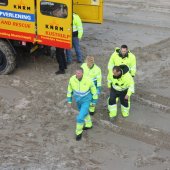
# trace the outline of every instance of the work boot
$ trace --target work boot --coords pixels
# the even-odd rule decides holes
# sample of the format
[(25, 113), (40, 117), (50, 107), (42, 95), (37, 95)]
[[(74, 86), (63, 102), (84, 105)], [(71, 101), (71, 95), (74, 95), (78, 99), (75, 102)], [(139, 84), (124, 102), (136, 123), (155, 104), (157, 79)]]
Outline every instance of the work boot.
[(96, 112), (89, 112), (89, 113), (92, 117), (95, 113)]
[(76, 141), (80, 141), (82, 137), (82, 133), (78, 135), (76, 135)]
[(83, 130), (86, 130), (94, 128), (92, 127), (94, 126), (89, 127), (85, 127), (84, 125)]
[(54, 73), (57, 75), (62, 74), (65, 74), (65, 70), (60, 70)]

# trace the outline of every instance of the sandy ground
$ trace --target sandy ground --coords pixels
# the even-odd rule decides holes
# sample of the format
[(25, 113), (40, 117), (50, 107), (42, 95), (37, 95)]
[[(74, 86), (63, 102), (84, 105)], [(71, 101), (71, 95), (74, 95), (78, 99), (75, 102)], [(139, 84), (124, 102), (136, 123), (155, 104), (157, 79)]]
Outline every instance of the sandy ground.
[[(66, 94), (66, 89), (69, 77), (73, 74), (78, 64), (75, 63), (69, 66), (65, 75), (56, 76), (55, 73), (57, 66), (55, 59), (45, 56), (37, 56), (35, 61), (31, 58), (23, 58), (20, 62), (17, 69), (13, 74), (6, 76), (0, 76), (0, 169), (5, 170), (21, 169), (30, 170), (110, 170), (170, 170), (170, 130), (169, 126), (170, 116), (170, 104), (169, 100), (170, 96), (170, 60), (168, 57), (170, 53), (170, 22), (169, 18), (170, 14), (170, 2), (167, 0), (150, 0), (149, 2), (145, 0), (132, 1), (124, 0), (105, 0), (105, 7), (104, 22), (102, 25), (90, 24), (84, 24), (84, 37), (81, 43), (84, 56), (89, 55), (94, 55), (97, 64), (102, 68), (103, 74), (103, 89), (97, 111), (93, 118), (94, 123), (94, 127), (91, 131), (84, 132), (82, 141), (76, 143), (74, 134), (76, 109), (74, 105), (73, 110), (68, 110), (65, 104)], [(107, 65), (110, 56), (115, 47), (125, 43), (136, 54), (138, 65), (138, 72), (135, 79), (136, 83), (136, 93), (132, 99), (131, 115), (126, 119), (123, 119), (120, 114), (116, 124), (109, 123), (106, 105), (107, 91), (106, 87)]]

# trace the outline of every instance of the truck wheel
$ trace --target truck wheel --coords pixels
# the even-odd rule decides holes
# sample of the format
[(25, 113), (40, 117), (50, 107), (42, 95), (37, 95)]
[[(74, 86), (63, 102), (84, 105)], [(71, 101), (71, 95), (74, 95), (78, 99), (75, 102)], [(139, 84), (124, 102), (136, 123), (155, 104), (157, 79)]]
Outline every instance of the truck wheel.
[(15, 68), (16, 64), (16, 59), (15, 55), (10, 46), (11, 45), (7, 44), (9, 43), (3, 40), (0, 40), (0, 74), (5, 74), (3, 75), (11, 73)]

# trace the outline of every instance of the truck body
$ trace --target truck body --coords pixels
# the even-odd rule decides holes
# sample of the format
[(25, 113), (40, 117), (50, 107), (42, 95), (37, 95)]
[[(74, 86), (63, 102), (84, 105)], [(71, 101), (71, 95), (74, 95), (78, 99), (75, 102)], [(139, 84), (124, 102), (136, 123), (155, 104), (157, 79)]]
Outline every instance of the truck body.
[(13, 71), (15, 67), (16, 63), (17, 48), (25, 47), (31, 54), (38, 49), (40, 45), (46, 46), (50, 46), (68, 49), (72, 48), (72, 15), (73, 11), (77, 13), (82, 19), (82, 21), (96, 23), (102, 23), (103, 13), (103, 1), (101, 0), (43, 0), (0, 0), (0, 74), (7, 74)]

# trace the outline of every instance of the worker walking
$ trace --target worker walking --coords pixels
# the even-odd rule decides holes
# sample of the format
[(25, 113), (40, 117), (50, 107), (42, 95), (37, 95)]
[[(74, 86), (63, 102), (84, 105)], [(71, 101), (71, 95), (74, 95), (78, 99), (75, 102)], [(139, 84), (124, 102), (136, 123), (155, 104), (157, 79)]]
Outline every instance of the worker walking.
[[(89, 76), (90, 78), (94, 83), (97, 89), (98, 96), (101, 92), (101, 88), (102, 76), (101, 69), (95, 64), (94, 57), (92, 56), (87, 56), (85, 64), (84, 62), (81, 67), (83, 68), (84, 74), (85, 76)], [(93, 105), (92, 101), (90, 104), (89, 110), (89, 114), (92, 115), (94, 115), (95, 111), (95, 106), (97, 105)]]
[(91, 102), (95, 105), (98, 98), (97, 92), (96, 88), (94, 84), (89, 77), (84, 76), (82, 67), (76, 70), (76, 74), (71, 77), (69, 81), (67, 93), (67, 97), (68, 107), (71, 107), (72, 100), (72, 96), (73, 96), (76, 102), (79, 113), (76, 118), (76, 132), (75, 130), (76, 136), (76, 141), (81, 140), (82, 136), (83, 130), (91, 129), (92, 127), (92, 123), (91, 118), (89, 114), (89, 107)]
[(129, 116), (130, 104), (130, 97), (134, 92), (134, 81), (130, 73), (129, 72), (129, 68), (125, 65), (121, 65), (123, 66), (114, 66), (112, 70), (112, 73), (109, 73), (107, 78), (108, 80), (108, 87), (110, 91), (110, 96), (108, 100), (108, 104), (109, 116), (111, 121), (114, 121), (116, 116), (117, 116), (117, 106), (116, 99), (118, 96), (121, 104), (121, 112), (123, 117), (127, 117)]
[(108, 63), (108, 69), (109, 73), (112, 73), (112, 70), (114, 66), (127, 65), (129, 69), (130, 75), (131, 73), (132, 77), (134, 77), (136, 73), (136, 59), (135, 55), (128, 50), (128, 46), (126, 45), (122, 45), (121, 48), (116, 48), (113, 54), (112, 54)]
[[(82, 22), (80, 18), (77, 14), (73, 13), (73, 35), (72, 40), (73, 46), (75, 50), (77, 57), (77, 61), (78, 63), (82, 63), (82, 53), (80, 47), (80, 41), (83, 35), (83, 27)], [(72, 57), (71, 48), (70, 50), (66, 50), (67, 62), (69, 65), (72, 61)]]

